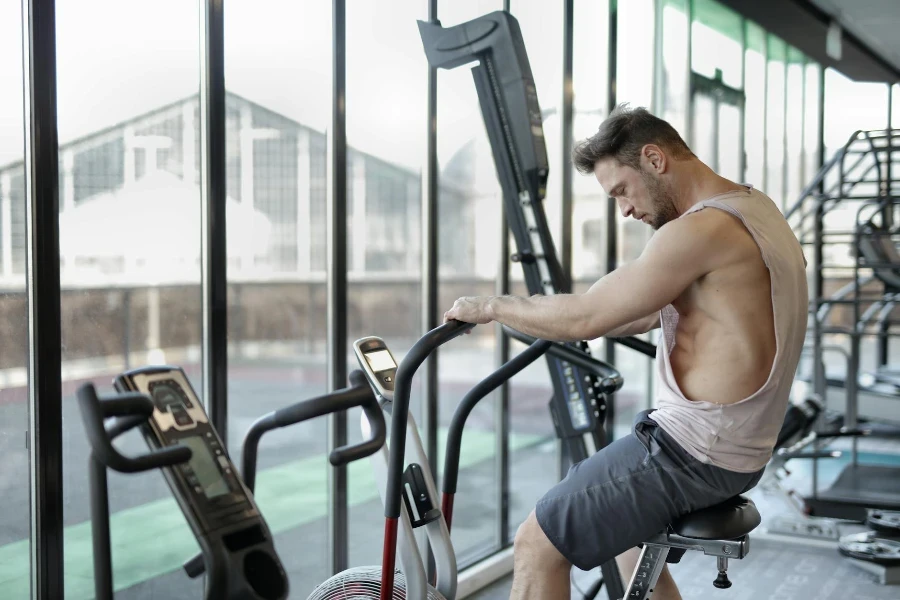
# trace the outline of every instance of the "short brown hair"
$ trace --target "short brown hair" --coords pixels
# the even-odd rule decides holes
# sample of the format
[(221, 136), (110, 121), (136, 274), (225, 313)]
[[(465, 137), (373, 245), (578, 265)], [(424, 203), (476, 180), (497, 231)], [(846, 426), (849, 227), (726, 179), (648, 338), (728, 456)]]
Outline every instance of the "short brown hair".
[(631, 108), (626, 104), (619, 104), (601, 124), (597, 133), (575, 145), (572, 155), (574, 165), (578, 172), (584, 174), (592, 174), (597, 161), (610, 157), (615, 158), (619, 163), (640, 170), (640, 150), (647, 144), (656, 144), (677, 159), (685, 159), (694, 155), (678, 133), (668, 122), (653, 115), (643, 107)]

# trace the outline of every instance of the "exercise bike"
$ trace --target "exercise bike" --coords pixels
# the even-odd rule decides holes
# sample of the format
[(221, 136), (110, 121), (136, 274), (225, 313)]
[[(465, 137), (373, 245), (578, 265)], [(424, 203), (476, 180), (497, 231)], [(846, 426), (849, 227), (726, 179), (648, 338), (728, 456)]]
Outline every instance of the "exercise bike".
[[(537, 339), (525, 350), (478, 384), (461, 402), (454, 415), (448, 436), (442, 502), (438, 504), (437, 489), (413, 418), (409, 413), (410, 393), (415, 372), (431, 352), (473, 328), (472, 324), (451, 321), (429, 332), (418, 341), (398, 364), (382, 339), (374, 337), (364, 338), (354, 343), (354, 350), (362, 368), (390, 418), (390, 443), (370, 457), (385, 509), (385, 533), (381, 566), (351, 568), (330, 578), (314, 590), (308, 600), (398, 600), (403, 599), (455, 600), (457, 591), (457, 565), (449, 534), (456, 489), (463, 424), (476, 403), (511, 377), (548, 352), (579, 361), (601, 377), (604, 394), (621, 388), (622, 378), (613, 368), (568, 346)], [(731, 587), (727, 572), (729, 559), (743, 559), (749, 552), (749, 534), (761, 521), (752, 500), (738, 496), (725, 502), (684, 516), (644, 543), (640, 559), (629, 581), (624, 598), (642, 600), (649, 598), (671, 549), (698, 550), (717, 558), (718, 575), (712, 584), (718, 588)], [(416, 543), (414, 529), (424, 527), (434, 558), (434, 578), (428, 577), (424, 561)], [(371, 428), (364, 416), (360, 424), (365, 434)], [(397, 569), (397, 554), (402, 568)]]
[[(245, 438), (242, 455), (246, 480), (241, 478), (182, 368), (160, 365), (125, 372), (114, 380), (118, 394), (100, 397), (92, 383), (84, 384), (76, 393), (92, 451), (89, 461), (95, 592), (97, 600), (113, 600), (113, 587), (107, 469), (131, 474), (160, 468), (201, 549), (201, 554), (186, 563), (185, 569), (192, 578), (206, 572), (204, 599), (210, 600), (283, 600), (288, 598), (289, 583), (273, 542), (273, 536), (253, 497), (257, 448), (263, 433), (319, 416), (360, 406), (371, 422), (370, 436), (360, 443), (335, 449), (328, 458), (335, 467), (371, 455), (385, 443), (385, 426), (381, 410), (361, 371), (350, 373), (350, 387), (269, 413), (255, 422)], [(112, 443), (118, 436), (138, 427), (151, 451), (138, 456), (124, 456)]]

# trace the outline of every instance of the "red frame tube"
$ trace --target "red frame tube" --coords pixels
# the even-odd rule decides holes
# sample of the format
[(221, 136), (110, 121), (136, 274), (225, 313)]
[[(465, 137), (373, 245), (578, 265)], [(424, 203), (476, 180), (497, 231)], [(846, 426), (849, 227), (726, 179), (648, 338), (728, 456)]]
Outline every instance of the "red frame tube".
[(441, 510), (447, 525), (448, 531), (451, 529), (452, 517), (455, 495), (444, 492), (442, 495)]
[(382, 567), (382, 574), (380, 596), (380, 600), (393, 600), (395, 562), (397, 542), (398, 524), (398, 518), (386, 518), (385, 522)]

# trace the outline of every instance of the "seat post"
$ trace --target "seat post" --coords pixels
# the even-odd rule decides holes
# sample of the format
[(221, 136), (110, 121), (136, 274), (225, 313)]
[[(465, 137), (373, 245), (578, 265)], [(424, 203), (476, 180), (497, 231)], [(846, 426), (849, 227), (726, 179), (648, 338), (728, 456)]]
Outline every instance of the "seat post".
[(733, 585), (727, 577), (728, 561), (728, 557), (719, 556), (717, 559), (718, 575), (714, 582), (714, 586), (720, 589), (725, 589), (729, 588)]
[(662, 570), (669, 552), (670, 547), (651, 543), (644, 543), (638, 562), (630, 580), (624, 596), (625, 600), (647, 600), (655, 587)]

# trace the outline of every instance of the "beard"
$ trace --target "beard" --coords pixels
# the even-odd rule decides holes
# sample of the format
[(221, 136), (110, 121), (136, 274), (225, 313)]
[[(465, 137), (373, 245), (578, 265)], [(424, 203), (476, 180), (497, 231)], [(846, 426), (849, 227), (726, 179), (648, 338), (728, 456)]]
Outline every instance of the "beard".
[(667, 223), (679, 217), (676, 207), (674, 195), (670, 187), (665, 184), (658, 178), (641, 170), (641, 176), (647, 188), (649, 197), (653, 206), (653, 211), (650, 217), (650, 226), (655, 230), (657, 230)]

